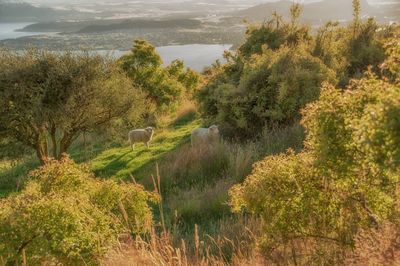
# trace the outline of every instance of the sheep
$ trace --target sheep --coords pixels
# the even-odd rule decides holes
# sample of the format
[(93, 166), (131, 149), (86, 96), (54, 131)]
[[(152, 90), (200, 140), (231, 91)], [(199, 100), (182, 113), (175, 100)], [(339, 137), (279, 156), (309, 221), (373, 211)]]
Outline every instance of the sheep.
[(198, 128), (192, 131), (191, 137), (191, 141), (192, 147), (197, 143), (210, 143), (218, 141), (220, 136), (219, 131), (219, 127), (215, 125), (210, 126), (212, 127), (206, 128)]
[(139, 143), (142, 142), (146, 144), (147, 148), (151, 147), (150, 146), (150, 143), (153, 137), (154, 133), (154, 128), (150, 127), (148, 127), (144, 129), (136, 129), (129, 132), (129, 141), (133, 151), (135, 147), (135, 143)]

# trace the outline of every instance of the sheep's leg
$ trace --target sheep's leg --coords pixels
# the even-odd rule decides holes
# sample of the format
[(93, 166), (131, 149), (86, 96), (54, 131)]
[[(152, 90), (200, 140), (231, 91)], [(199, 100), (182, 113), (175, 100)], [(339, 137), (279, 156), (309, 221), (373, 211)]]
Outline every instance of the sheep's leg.
[(148, 142), (146, 142), (146, 145), (149, 150), (150, 147), (150, 143)]
[(133, 151), (135, 147), (135, 144), (133, 143), (131, 144), (132, 150)]

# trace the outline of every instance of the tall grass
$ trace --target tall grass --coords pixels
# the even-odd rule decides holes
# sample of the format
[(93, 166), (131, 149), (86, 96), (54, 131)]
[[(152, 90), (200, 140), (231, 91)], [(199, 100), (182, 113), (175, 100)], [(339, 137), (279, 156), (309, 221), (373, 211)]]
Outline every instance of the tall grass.
[[(229, 264), (240, 265), (265, 265), (265, 262), (257, 252), (255, 244), (255, 236), (262, 227), (259, 219), (232, 214), (228, 202), (228, 190), (235, 184), (241, 182), (251, 172), (253, 163), (267, 155), (284, 152), (289, 148), (297, 150), (301, 149), (304, 134), (301, 126), (297, 125), (287, 128), (265, 131), (259, 139), (246, 143), (232, 143), (225, 141), (211, 145), (193, 147), (188, 143), (190, 131), (199, 124), (195, 112), (195, 107), (188, 104), (185, 109), (180, 111), (178, 118), (158, 134), (150, 150), (140, 147), (137, 151), (131, 152), (128, 147), (113, 147), (107, 150), (112, 144), (96, 143), (96, 136), (90, 135), (80, 138), (71, 149), (74, 159), (79, 162), (92, 161), (92, 167), (103, 173), (102, 177), (108, 177), (108, 173), (115, 174), (126, 182), (130, 180), (143, 184), (147, 189), (159, 191), (162, 202), (154, 208), (156, 224), (151, 235), (121, 241), (121, 245), (117, 250), (111, 251), (108, 257), (102, 262), (106, 265), (225, 265)], [(0, 186), (6, 184), (14, 189), (18, 187), (19, 178), (35, 167), (35, 160), (31, 159), (24, 164), (0, 169)], [(128, 173), (133, 173), (132, 178)]]
[[(101, 261), (101, 265), (174, 265), (178, 266), (195, 265), (247, 265), (250, 263), (254, 265), (265, 265), (263, 257), (256, 253), (255, 240), (255, 232), (261, 228), (261, 220), (242, 216), (229, 219), (222, 219), (218, 222), (214, 224), (214, 230), (219, 233), (214, 236), (202, 232), (202, 228), (195, 224), (192, 236), (184, 238), (178, 238), (176, 231), (176, 224), (168, 228), (162, 223), (161, 230), (157, 230), (158, 228), (154, 227), (150, 234), (144, 237), (138, 236), (133, 239), (129, 236), (122, 240), (119, 247), (109, 252)], [(161, 178), (159, 174), (156, 178), (152, 178), (155, 192), (159, 194), (160, 201), (159, 210), (163, 213), (163, 199), (161, 185)]]
[(6, 196), (10, 193), (18, 191), (22, 188), (27, 178), (29, 172), (39, 166), (39, 162), (36, 158), (32, 157), (27, 157), (17, 162), (5, 161), (0, 162), (0, 198)]
[[(192, 237), (193, 243), (189, 243), (182, 239), (178, 244), (174, 242), (173, 236), (167, 233), (156, 234), (154, 230), (147, 240), (140, 237), (134, 239), (120, 245), (120, 247), (109, 252), (101, 261), (101, 265), (169, 265), (180, 266), (197, 265), (201, 266), (236, 265), (266, 265), (266, 262), (261, 255), (257, 253), (257, 249), (246, 241), (239, 241), (235, 239), (232, 240), (226, 237), (219, 236), (218, 238), (213, 238), (209, 236), (204, 239), (199, 235), (199, 230), (194, 230), (195, 233)], [(250, 238), (253, 234), (245, 232), (246, 237)], [(225, 255), (231, 254), (230, 259)]]
[(265, 261), (257, 252), (255, 237), (262, 228), (261, 221), (257, 219), (232, 214), (228, 202), (228, 192), (232, 185), (242, 181), (251, 172), (253, 163), (267, 155), (284, 152), (289, 148), (297, 150), (301, 149), (304, 135), (301, 126), (297, 125), (287, 128), (267, 131), (256, 141), (245, 143), (231, 143), (222, 141), (214, 144), (193, 147), (189, 144), (184, 145), (168, 154), (161, 160), (154, 162), (153, 176), (160, 177), (156, 179), (148, 178), (139, 181), (149, 188), (162, 193), (162, 207), (158, 207), (155, 216), (160, 223), (148, 240), (138, 239), (123, 249), (115, 252), (106, 260), (105, 264), (134, 265), (135, 257), (147, 258), (147, 262), (139, 261), (144, 265), (246, 265), (250, 263), (256, 265), (265, 265)]

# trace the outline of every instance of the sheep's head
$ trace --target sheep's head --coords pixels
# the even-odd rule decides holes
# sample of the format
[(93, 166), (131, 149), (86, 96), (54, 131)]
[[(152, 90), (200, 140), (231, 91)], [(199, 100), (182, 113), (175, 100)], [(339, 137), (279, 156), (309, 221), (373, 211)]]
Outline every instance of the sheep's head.
[(219, 127), (217, 125), (213, 125), (207, 130), (209, 130), (209, 134), (215, 137), (218, 137), (219, 135)]
[(154, 128), (152, 127), (149, 127), (145, 128), (145, 130), (149, 135), (153, 135), (154, 133)]

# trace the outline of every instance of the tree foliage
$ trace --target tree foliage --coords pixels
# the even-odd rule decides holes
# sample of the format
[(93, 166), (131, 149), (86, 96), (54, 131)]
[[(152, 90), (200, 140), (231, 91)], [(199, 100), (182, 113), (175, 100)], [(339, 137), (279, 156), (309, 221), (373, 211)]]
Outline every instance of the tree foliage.
[(224, 67), (223, 72), (212, 79), (199, 94), (202, 112), (207, 119), (214, 120), (222, 126), (228, 135), (241, 138), (257, 136), (265, 126), (288, 124), (299, 118), (299, 110), (311, 101), (318, 99), (321, 83), (327, 80), (334, 81), (335, 77), (334, 72), (327, 68), (320, 59), (313, 57), (305, 46), (298, 46), (292, 47), (284, 46), (277, 50), (264, 50), (263, 55), (253, 56), (251, 60), (244, 60), (240, 57), (234, 59)]
[(136, 40), (130, 53), (120, 59), (120, 64), (122, 68), (128, 75), (131, 79), (134, 85), (141, 88), (147, 95), (148, 99), (156, 105), (160, 112), (172, 110), (182, 99), (186, 95), (196, 89), (199, 84), (200, 78), (198, 74), (189, 68), (185, 70), (183, 62), (178, 60), (174, 61), (168, 67), (163, 67), (163, 63), (154, 46), (143, 40)]
[[(132, 87), (130, 82), (114, 63), (100, 56), (92, 55), (88, 52), (76, 53), (66, 52), (59, 54), (44, 51), (30, 50), (23, 53), (0, 51), (0, 115), (1, 135), (17, 141), (35, 150), (40, 160), (44, 163), (49, 157), (60, 158), (63, 153), (67, 152), (69, 146), (80, 133), (92, 130), (109, 123), (117, 118), (129, 114), (132, 110), (138, 113), (143, 111), (139, 109), (133, 109), (137, 103), (143, 102), (145, 98), (141, 91)], [(51, 156), (48, 147), (51, 142)]]
[(156, 200), (155, 195), (144, 191), (141, 186), (129, 184), (120, 185), (113, 181), (98, 181), (85, 167), (76, 165), (66, 157), (59, 161), (51, 161), (45, 166), (31, 173), (31, 180), (21, 192), (0, 201), (0, 257), (10, 262), (20, 261), (23, 251), (26, 255), (28, 264), (39, 264), (44, 260), (55, 263), (72, 264), (92, 264), (117, 243), (119, 237), (125, 234), (138, 234), (147, 232), (152, 227), (152, 214), (148, 202)]
[(385, 51), (383, 45), (383, 30), (379, 30), (377, 23), (372, 18), (363, 22), (359, 16), (359, 2), (354, 0), (354, 22), (345, 27), (336, 22), (330, 22), (319, 29), (316, 35), (312, 36), (308, 27), (299, 24), (299, 18), (301, 14), (301, 6), (294, 4), (291, 9), (291, 20), (287, 23), (275, 12), (272, 19), (260, 25), (249, 25), (247, 31), (247, 37), (244, 43), (235, 53), (226, 53), (226, 64), (213, 69), (208, 69), (209, 80), (200, 92), (198, 97), (203, 116), (207, 120), (221, 124), (225, 135), (231, 136), (243, 139), (256, 136), (265, 127), (271, 127), (281, 124), (288, 124), (299, 118), (301, 108), (318, 98), (322, 82), (327, 81), (344, 88), (352, 78), (359, 78), (371, 65), (376, 74), (380, 71), (378, 67), (385, 59)]

